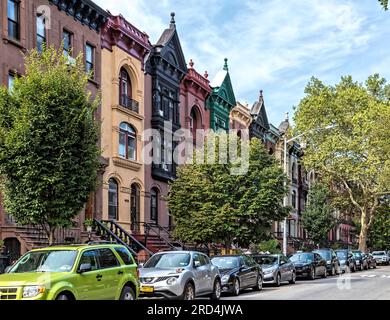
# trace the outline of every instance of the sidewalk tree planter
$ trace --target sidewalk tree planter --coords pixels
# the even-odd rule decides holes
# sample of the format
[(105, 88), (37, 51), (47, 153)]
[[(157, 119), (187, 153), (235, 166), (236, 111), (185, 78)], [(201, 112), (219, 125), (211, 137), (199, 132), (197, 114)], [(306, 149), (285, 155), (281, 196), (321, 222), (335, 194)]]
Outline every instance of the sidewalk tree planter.
[(94, 119), (94, 113), (98, 105), (98, 100), (92, 100), (87, 90), (88, 79), (81, 55), (77, 57), (75, 64), (70, 65), (61, 48), (57, 50), (53, 47), (49, 47), (40, 54), (35, 50), (30, 51), (25, 58), (26, 74), (16, 79), (12, 90), (0, 87), (0, 174), (2, 178), (2, 191), (6, 211), (13, 216), (20, 225), (40, 225), (46, 233), (51, 245), (55, 240), (54, 235), (57, 228), (72, 226), (72, 220), (82, 209), (96, 186), (100, 151), (98, 147), (98, 127)]

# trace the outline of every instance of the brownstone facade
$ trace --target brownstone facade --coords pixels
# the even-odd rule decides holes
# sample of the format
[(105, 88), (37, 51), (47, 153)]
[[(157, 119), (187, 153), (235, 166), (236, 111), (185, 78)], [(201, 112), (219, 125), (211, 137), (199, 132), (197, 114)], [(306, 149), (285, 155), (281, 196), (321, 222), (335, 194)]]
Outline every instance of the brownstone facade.
[[(70, 59), (75, 57), (82, 52), (87, 65), (93, 68), (93, 76), (87, 86), (93, 97), (97, 95), (100, 89), (101, 77), (101, 42), (100, 29), (107, 16), (106, 12), (89, 0), (75, 1), (68, 0), (64, 1), (52, 0), (0, 0), (0, 33), (1, 37), (0, 44), (0, 84), (7, 86), (13, 77), (25, 73), (23, 54), (38, 46), (42, 40), (48, 45), (60, 46), (65, 36), (70, 40), (69, 44), (72, 52)], [(38, 240), (43, 241), (39, 232), (35, 230), (33, 236), (30, 229), (16, 226), (12, 218), (5, 213), (0, 201), (0, 239), (5, 239), (6, 244), (15, 256), (32, 248)], [(84, 217), (84, 212), (76, 219), (74, 228), (60, 236), (71, 238), (81, 241)], [(89, 202), (86, 211), (88, 215), (101, 216), (101, 189)], [(101, 116), (100, 107), (96, 114), (98, 120)], [(92, 49), (89, 55), (85, 51)]]

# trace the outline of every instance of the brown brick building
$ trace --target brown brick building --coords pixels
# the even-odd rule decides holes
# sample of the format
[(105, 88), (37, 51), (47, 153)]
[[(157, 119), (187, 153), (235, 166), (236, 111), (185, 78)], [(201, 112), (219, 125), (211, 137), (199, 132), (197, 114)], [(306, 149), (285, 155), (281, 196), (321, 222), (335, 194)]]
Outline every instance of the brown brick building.
[[(85, 61), (86, 71), (93, 70), (93, 76), (88, 85), (88, 89), (94, 97), (100, 91), (101, 77), (101, 37), (100, 33), (101, 27), (107, 18), (107, 13), (90, 0), (0, 0), (0, 85), (12, 86), (12, 80), (16, 75), (24, 73), (24, 65), (23, 54), (34, 48), (41, 48), (43, 42), (58, 47), (64, 42), (64, 47), (71, 50), (70, 56), (76, 57), (82, 51)], [(30, 249), (36, 244), (45, 240), (39, 230), (32, 228), (16, 226), (12, 218), (8, 216), (2, 207), (0, 198), (0, 239), (4, 239), (7, 248), (16, 256)], [(76, 241), (82, 238), (82, 224), (85, 214), (83, 213), (76, 219), (74, 228), (57, 236), (64, 238), (72, 238)], [(101, 189), (96, 194), (87, 206), (87, 215), (101, 216)], [(100, 109), (95, 116), (100, 120)]]

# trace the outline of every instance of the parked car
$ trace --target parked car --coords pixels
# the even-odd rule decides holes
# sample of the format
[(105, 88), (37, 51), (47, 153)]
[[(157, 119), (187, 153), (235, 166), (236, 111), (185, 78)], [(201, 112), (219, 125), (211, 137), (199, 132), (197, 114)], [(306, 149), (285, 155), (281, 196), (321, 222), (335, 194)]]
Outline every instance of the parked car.
[(368, 262), (366, 258), (365, 258), (360, 250), (353, 250), (351, 251), (354, 256), (356, 262), (357, 268), (358, 270), (363, 271), (361, 270), (366, 270), (368, 267)]
[(341, 249), (335, 251), (338, 258), (340, 262), (340, 265), (342, 272), (356, 272), (357, 267), (356, 265), (356, 261), (351, 251), (347, 249)]
[(221, 295), (221, 279), (218, 267), (212, 264), (208, 256), (202, 253), (194, 251), (171, 251), (167, 252), (161, 252), (154, 255), (140, 268), (140, 280), (141, 284), (140, 293), (140, 297), (161, 297), (171, 299), (191, 300), (201, 296), (208, 296), (214, 300), (219, 300)]
[(138, 298), (139, 292), (139, 281), (137, 271), (137, 265), (126, 247), (112, 244), (98, 245), (89, 245), (76, 245), (52, 247), (30, 251), (24, 255), (10, 268), (6, 274), (0, 275), (0, 300), (108, 300), (112, 299), (121, 300), (134, 300)]
[(373, 251), (372, 254), (377, 263), (378, 264), (385, 265), (389, 265), (390, 258), (389, 257), (386, 253), (385, 251)]
[(238, 296), (243, 289), (252, 288), (257, 291), (262, 290), (263, 284), (263, 273), (261, 268), (250, 256), (244, 255), (227, 255), (225, 256), (216, 256), (211, 259), (212, 263), (219, 268), (222, 278), (222, 291), (226, 293), (230, 293)]
[(321, 257), (318, 253), (311, 252), (299, 253), (293, 254), (290, 258), (294, 265), (296, 269), (296, 277), (306, 277), (313, 280), (318, 276), (325, 278), (327, 277), (326, 260)]
[(329, 248), (325, 248), (323, 249), (315, 250), (312, 252), (318, 253), (322, 258), (326, 260), (326, 264), (328, 275), (335, 276), (333, 275), (338, 275), (343, 272), (341, 272), (340, 262), (334, 250)]
[(264, 283), (271, 283), (278, 287), (282, 282), (287, 281), (291, 284), (294, 284), (296, 281), (296, 273), (294, 264), (285, 256), (281, 254), (265, 255), (253, 254), (252, 257), (261, 267), (263, 271), (264, 277)]
[(368, 264), (368, 269), (373, 268), (374, 270), (377, 266), (376, 260), (375, 259), (371, 253), (364, 253), (364, 254), (366, 257)]

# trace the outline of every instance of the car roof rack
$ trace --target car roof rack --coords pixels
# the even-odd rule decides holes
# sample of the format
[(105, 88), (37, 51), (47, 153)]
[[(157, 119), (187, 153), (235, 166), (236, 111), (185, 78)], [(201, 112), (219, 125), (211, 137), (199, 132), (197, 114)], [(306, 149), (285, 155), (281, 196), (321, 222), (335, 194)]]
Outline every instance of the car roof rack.
[(118, 244), (118, 243), (114, 241), (110, 241), (103, 240), (99, 241), (90, 241), (85, 244), (91, 245), (108, 244)]
[(48, 246), (48, 247), (65, 246), (82, 246), (93, 245), (97, 245), (102, 244), (100, 245), (109, 244), (118, 244), (118, 243), (114, 241), (110, 241), (103, 240), (99, 241), (88, 241), (84, 243), (68, 243), (70, 242), (62, 243), (55, 243)]

